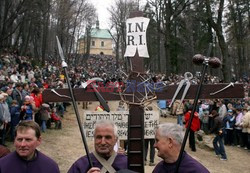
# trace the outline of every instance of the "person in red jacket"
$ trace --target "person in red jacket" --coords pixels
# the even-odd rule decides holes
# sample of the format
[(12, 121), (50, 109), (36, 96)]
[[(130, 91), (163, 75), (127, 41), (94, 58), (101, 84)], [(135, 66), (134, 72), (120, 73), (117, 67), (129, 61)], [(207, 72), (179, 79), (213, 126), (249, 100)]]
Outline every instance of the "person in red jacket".
[(61, 129), (62, 127), (61, 118), (57, 115), (56, 110), (56, 108), (53, 108), (51, 111), (51, 115), (50, 113), (51, 119), (54, 123), (55, 121), (55, 129)]
[[(195, 112), (194, 115), (191, 125), (190, 129), (189, 138), (189, 146), (191, 149), (191, 150), (195, 152), (196, 151), (195, 142), (195, 132), (199, 130), (200, 128), (200, 121), (198, 112)], [(193, 110), (193, 105), (190, 105), (188, 109), (188, 112), (185, 113), (185, 118), (186, 126), (185, 125), (186, 129), (188, 126), (189, 120), (191, 116), (192, 108)]]

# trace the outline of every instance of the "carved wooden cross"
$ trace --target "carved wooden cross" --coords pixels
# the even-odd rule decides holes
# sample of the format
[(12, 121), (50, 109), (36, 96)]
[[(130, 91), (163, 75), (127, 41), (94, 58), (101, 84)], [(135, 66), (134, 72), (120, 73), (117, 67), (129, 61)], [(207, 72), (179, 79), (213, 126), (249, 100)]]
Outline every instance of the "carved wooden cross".
[[(137, 99), (128, 98), (130, 102), (129, 106), (128, 129), (128, 168), (134, 171), (144, 173), (144, 109), (143, 105), (137, 104), (141, 101)], [(230, 98), (244, 98), (244, 91), (243, 84), (234, 84), (234, 86), (229, 87), (225, 90), (214, 95), (211, 95), (211, 93), (215, 92), (227, 86), (229, 84), (206, 84), (208, 85), (203, 85), (201, 90), (200, 99)], [(131, 71), (129, 79), (130, 81), (135, 80), (139, 80), (138, 74), (144, 74), (144, 65), (143, 58), (139, 56), (137, 51), (135, 56), (130, 59), (132, 63)], [(76, 101), (99, 101), (94, 93), (82, 88), (72, 89)], [(50, 89), (46, 89), (43, 93), (44, 102), (68, 102), (72, 99), (65, 97), (61, 97), (55, 94)], [(156, 100), (164, 100), (173, 98), (173, 96), (178, 86), (176, 85), (171, 85), (159, 92), (156, 92)], [(106, 91), (112, 91), (104, 87), (98, 89), (104, 99), (107, 101), (117, 101), (122, 100), (118, 93), (118, 89), (114, 88), (111, 93)], [(194, 99), (198, 85), (191, 85), (186, 95), (185, 99)], [(67, 89), (56, 89), (55, 91), (61, 95), (64, 95), (70, 97), (70, 91)], [(144, 92), (134, 92), (133, 95), (140, 97), (146, 93)], [(176, 98), (176, 99), (180, 99), (184, 89), (182, 88)], [(135, 16), (139, 16), (136, 13)], [(137, 91), (136, 87), (134, 91)]]

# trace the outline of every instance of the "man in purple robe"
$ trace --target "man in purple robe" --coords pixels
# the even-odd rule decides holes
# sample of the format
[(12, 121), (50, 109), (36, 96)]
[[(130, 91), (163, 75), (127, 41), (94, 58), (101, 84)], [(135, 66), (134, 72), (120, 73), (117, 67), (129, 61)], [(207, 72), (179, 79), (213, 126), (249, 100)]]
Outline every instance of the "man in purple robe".
[(15, 151), (0, 159), (0, 173), (60, 173), (57, 163), (50, 158), (39, 151), (35, 149), (40, 145), (41, 141), (41, 134), (39, 125), (33, 121), (27, 121), (29, 120), (20, 122), (16, 128), (14, 146), (15, 144), (16, 151)]
[(89, 154), (92, 162), (93, 166), (91, 169), (86, 155), (78, 159), (71, 167), (68, 172), (69, 173), (94, 173), (105, 172), (103, 173), (110, 172), (115, 172), (120, 170), (127, 169), (127, 157), (123, 154), (117, 153), (114, 151), (114, 147), (118, 139), (117, 128), (113, 122), (105, 120), (100, 120), (102, 121), (97, 122), (95, 127), (94, 134), (94, 140), (95, 150), (94, 152)]
[[(183, 129), (181, 126), (171, 123), (166, 123), (159, 125), (159, 126), (156, 131), (154, 148), (155, 147), (158, 151), (158, 156), (162, 158), (164, 160), (158, 163), (153, 171), (153, 173), (174, 173), (176, 168), (177, 162), (181, 147), (184, 135)], [(182, 158), (178, 173), (179, 172), (184, 173), (209, 173), (209, 171), (200, 163), (185, 152), (184, 151)]]

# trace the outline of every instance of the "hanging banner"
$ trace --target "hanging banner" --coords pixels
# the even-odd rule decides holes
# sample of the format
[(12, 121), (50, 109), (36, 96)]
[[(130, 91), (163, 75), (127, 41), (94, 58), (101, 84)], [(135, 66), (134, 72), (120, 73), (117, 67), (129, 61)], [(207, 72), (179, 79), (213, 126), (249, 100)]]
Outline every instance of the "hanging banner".
[[(87, 138), (93, 139), (93, 133), (95, 126), (96, 122), (100, 120), (108, 120), (113, 121), (116, 125), (118, 129), (117, 133), (119, 137), (120, 140), (127, 140), (128, 126), (128, 116), (129, 112), (127, 111), (116, 111), (106, 112), (90, 111), (86, 111), (84, 112), (83, 121), (83, 125), (85, 133), (86, 138)], [(158, 126), (159, 122), (159, 111), (145, 111), (144, 118), (144, 138), (147, 139), (154, 139), (155, 137), (155, 128)]]
[(147, 50), (146, 32), (150, 19), (143, 17), (133, 17), (135, 18), (131, 18), (127, 19), (126, 24), (127, 33), (126, 40), (126, 49), (124, 57), (125, 56), (132, 57), (135, 55), (137, 49), (140, 57), (145, 57), (149, 58), (148, 49)]

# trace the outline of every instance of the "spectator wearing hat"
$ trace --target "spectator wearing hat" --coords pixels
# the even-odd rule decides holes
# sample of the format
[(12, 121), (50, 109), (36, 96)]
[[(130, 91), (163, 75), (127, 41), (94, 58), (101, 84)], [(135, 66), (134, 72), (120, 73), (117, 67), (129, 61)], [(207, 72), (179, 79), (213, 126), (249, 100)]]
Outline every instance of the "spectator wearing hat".
[(225, 145), (232, 145), (233, 143), (233, 133), (235, 122), (235, 117), (233, 113), (233, 110), (229, 109), (227, 112), (227, 114), (223, 119), (223, 123), (225, 131), (224, 136)]

